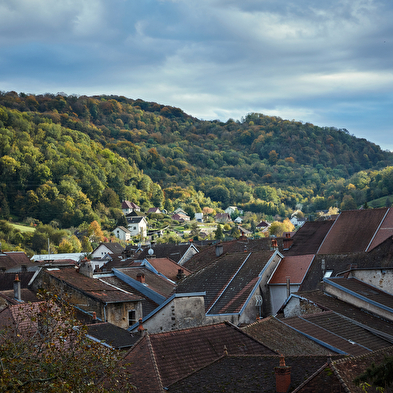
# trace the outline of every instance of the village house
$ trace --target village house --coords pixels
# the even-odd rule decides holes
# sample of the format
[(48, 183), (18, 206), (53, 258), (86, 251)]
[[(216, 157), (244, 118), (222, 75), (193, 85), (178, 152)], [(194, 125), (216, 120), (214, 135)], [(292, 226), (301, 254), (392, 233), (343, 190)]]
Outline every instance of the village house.
[(115, 242), (108, 242), (104, 243), (100, 243), (96, 248), (90, 255), (91, 259), (97, 259), (104, 258), (106, 255), (111, 254), (116, 254), (121, 253), (124, 251), (124, 247), (122, 247), (119, 243)]
[(130, 232), (131, 237), (140, 235), (144, 239), (147, 235), (147, 226), (148, 226), (146, 218), (143, 216), (126, 216), (127, 220), (127, 228)]
[(93, 279), (93, 271), (91, 265), (87, 264), (82, 264), (78, 270), (73, 267), (64, 268), (40, 269), (35, 276), (31, 284), (32, 289), (36, 291), (41, 288), (51, 290), (62, 296), (62, 294), (67, 294), (69, 303), (88, 314), (91, 315), (95, 314), (98, 320), (111, 323), (122, 328), (127, 328), (142, 316), (142, 310), (141, 297), (118, 287), (103, 282), (99, 277)]
[(121, 206), (124, 215), (126, 215), (135, 211), (138, 212), (140, 211), (140, 207), (134, 203), (129, 201), (123, 200), (122, 203), (122, 208)]
[(131, 231), (126, 228), (122, 226), (117, 226), (113, 231), (115, 237), (123, 241), (128, 242), (131, 238)]

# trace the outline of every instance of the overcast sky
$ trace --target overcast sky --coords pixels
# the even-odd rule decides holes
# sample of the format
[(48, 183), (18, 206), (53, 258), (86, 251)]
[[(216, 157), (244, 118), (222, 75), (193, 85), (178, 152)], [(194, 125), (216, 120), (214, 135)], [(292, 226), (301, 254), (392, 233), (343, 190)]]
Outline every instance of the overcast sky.
[(321, 126), (345, 127), (350, 133), (378, 144), (384, 149), (393, 149), (393, 1), (387, 0), (138, 0), (0, 0), (0, 90), (40, 94), (62, 92), (81, 95), (114, 94), (179, 107), (189, 114), (201, 119), (239, 120), (248, 113), (255, 112), (308, 122)]

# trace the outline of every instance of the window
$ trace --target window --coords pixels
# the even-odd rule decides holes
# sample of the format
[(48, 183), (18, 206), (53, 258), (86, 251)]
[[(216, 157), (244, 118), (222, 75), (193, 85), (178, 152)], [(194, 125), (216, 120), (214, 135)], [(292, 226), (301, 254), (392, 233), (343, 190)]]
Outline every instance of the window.
[(331, 276), (333, 272), (333, 270), (327, 270), (324, 276), (326, 278), (332, 277)]
[(137, 321), (136, 316), (136, 311), (134, 310), (129, 310), (128, 313), (128, 318), (129, 326), (130, 326), (134, 325)]

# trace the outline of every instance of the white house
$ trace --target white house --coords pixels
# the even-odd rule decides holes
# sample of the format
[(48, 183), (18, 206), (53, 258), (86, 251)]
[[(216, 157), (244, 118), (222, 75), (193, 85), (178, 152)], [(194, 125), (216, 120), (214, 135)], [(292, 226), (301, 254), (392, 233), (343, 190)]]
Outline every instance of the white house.
[(113, 232), (115, 236), (116, 237), (121, 240), (125, 241), (129, 241), (131, 237), (131, 232), (126, 228), (122, 226), (118, 226)]
[(101, 243), (91, 254), (91, 259), (97, 259), (105, 257), (108, 254), (120, 254), (124, 249), (119, 243), (111, 242), (109, 243)]
[(198, 222), (203, 222), (203, 213), (195, 213), (195, 220)]
[(141, 216), (128, 216), (127, 219), (127, 224), (128, 222), (127, 228), (130, 232), (130, 236), (133, 236), (142, 235), (142, 237), (146, 237), (147, 235), (147, 222), (145, 217)]
[(140, 207), (134, 203), (129, 201), (124, 200), (123, 202), (122, 200), (122, 210), (124, 215), (126, 215), (134, 211), (140, 211)]

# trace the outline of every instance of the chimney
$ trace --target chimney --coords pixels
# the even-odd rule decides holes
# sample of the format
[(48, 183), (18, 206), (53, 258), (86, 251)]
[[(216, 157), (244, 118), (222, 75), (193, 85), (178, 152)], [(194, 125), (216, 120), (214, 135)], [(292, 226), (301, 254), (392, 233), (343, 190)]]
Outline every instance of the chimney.
[(280, 355), (280, 363), (278, 367), (275, 367), (276, 383), (276, 392), (279, 393), (287, 393), (289, 389), (291, 381), (291, 366), (286, 366), (285, 361), (284, 355)]
[(19, 301), (21, 301), (21, 285), (20, 280), (18, 274), (15, 275), (14, 284), (14, 298)]
[(293, 238), (292, 240), (290, 233), (287, 232), (283, 241), (283, 249), (285, 250), (289, 250), (291, 247), (293, 242)]
[(221, 244), (217, 244), (215, 248), (216, 252), (216, 257), (218, 257), (222, 255), (223, 253), (223, 245)]
[(139, 318), (139, 325), (137, 330), (139, 335), (144, 336), (146, 332), (142, 324), (142, 318)]
[(97, 320), (96, 313), (94, 310), (93, 314), (92, 321), (93, 324), (97, 323)]
[(89, 263), (87, 259), (84, 259), (80, 265), (79, 268), (79, 273), (90, 278), (93, 278), (93, 268), (91, 264)]
[(182, 269), (178, 269), (178, 272), (176, 278), (179, 280), (183, 279), (185, 276), (184, 270)]
[(137, 281), (143, 284), (145, 283), (145, 275), (142, 273), (138, 273), (137, 276)]
[(271, 242), (271, 250), (277, 250), (278, 248), (277, 241), (274, 237)]

